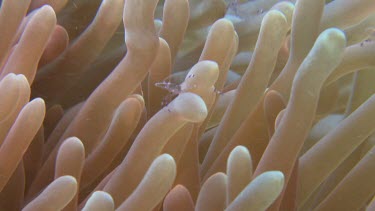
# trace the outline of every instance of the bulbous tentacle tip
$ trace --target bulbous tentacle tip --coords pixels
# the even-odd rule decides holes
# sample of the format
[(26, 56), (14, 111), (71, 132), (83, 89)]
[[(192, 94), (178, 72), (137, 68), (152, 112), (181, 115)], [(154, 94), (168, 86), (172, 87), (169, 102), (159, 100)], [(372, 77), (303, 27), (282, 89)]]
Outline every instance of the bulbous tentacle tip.
[(168, 107), (173, 111), (179, 114), (182, 118), (194, 123), (201, 122), (206, 118), (208, 112), (205, 103), (202, 98), (195, 94), (191, 93), (182, 93), (169, 104)]

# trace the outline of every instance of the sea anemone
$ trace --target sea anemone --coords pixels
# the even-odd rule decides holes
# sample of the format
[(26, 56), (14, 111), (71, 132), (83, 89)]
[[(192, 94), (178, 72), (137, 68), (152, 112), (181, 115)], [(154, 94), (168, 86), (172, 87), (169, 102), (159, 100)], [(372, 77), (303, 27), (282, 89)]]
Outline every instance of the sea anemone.
[(166, 210), (204, 211), (291, 210), (375, 210), (375, 32), (375, 2), (371, 0), (313, 0), (282, 1), (274, 0), (104, 0), (2, 0), (0, 12), (0, 210), (72, 210), (99, 211), (122, 210), (129, 211)]

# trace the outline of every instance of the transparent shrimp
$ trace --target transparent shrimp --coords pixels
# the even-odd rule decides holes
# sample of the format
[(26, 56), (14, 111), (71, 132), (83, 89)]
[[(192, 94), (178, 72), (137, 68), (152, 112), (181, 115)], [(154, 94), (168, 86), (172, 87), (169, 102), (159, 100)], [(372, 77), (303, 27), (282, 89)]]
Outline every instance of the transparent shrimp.
[(360, 44), (361, 48), (362, 47), (367, 43), (371, 42), (375, 40), (375, 28), (369, 28), (367, 29), (366, 30), (366, 31), (368, 34), (367, 38), (363, 41)]
[(155, 83), (155, 86), (163, 89), (168, 91), (169, 93), (166, 95), (161, 103), (162, 106), (166, 106), (167, 105), (179, 94), (183, 92), (183, 91), (180, 84), (182, 83), (181, 79), (179, 79), (173, 75), (169, 76), (161, 82), (159, 82)]
[[(169, 76), (166, 78), (161, 82), (159, 82), (155, 83), (155, 86), (165, 90), (169, 92), (168, 93), (163, 99), (161, 103), (162, 106), (167, 106), (178, 94), (191, 91), (193, 89), (197, 88), (197, 84), (192, 84), (186, 83), (186, 79), (187, 80), (194, 78), (196, 76), (193, 74), (187, 74), (186, 77), (184, 73), (180, 75), (173, 75)], [(219, 95), (223, 93), (215, 88), (214, 87), (213, 92)]]

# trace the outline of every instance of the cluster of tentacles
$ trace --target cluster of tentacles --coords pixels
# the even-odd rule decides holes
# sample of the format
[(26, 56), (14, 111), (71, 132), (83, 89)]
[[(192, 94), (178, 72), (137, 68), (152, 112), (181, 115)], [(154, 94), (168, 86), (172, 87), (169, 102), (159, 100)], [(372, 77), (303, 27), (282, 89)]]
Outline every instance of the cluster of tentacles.
[(0, 210), (73, 210), (100, 211), (121, 210), (130, 211), (163, 210), (167, 211), (314, 210), (375, 210), (375, 31), (375, 0), (302, 0), (292, 1), (264, 0), (117, 0), (2, 0), (0, 13)]

